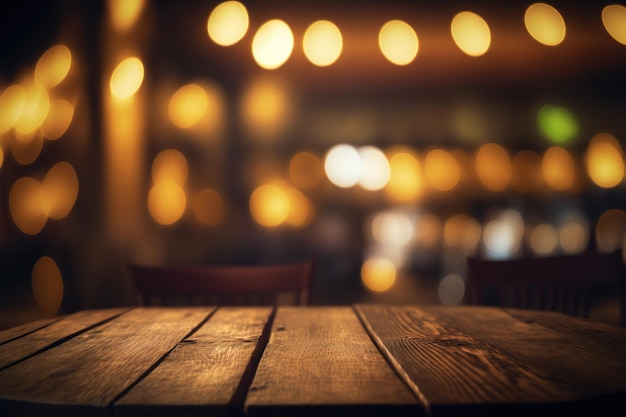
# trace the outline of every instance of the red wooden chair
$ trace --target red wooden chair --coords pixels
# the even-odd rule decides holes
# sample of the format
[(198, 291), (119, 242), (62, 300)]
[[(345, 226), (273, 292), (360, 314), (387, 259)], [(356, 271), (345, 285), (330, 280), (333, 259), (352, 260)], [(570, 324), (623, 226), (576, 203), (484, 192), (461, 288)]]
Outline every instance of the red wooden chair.
[(200, 304), (223, 305), (264, 305), (287, 304), (308, 305), (314, 272), (315, 261), (309, 260), (304, 262), (288, 264), (243, 266), (145, 266), (130, 264), (128, 267), (137, 297), (138, 305), (171, 304), (182, 304), (189, 305)]
[(557, 311), (576, 316), (587, 318), (592, 297), (601, 287), (619, 289), (620, 315), (620, 326), (626, 326), (626, 308), (623, 251), (619, 249), (611, 253), (585, 253), (569, 255), (503, 260), (490, 260), (471, 257), (467, 258), (469, 299), (470, 304), (487, 304), (521, 308), (526, 308)]

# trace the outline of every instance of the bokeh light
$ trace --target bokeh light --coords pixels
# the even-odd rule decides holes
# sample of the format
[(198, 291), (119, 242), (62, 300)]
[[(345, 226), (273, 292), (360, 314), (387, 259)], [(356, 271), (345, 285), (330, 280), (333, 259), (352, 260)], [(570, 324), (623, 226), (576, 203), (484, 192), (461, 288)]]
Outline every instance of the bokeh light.
[(245, 88), (240, 104), (240, 110), (246, 132), (251, 139), (261, 142), (275, 142), (279, 140), (283, 132), (289, 124), (294, 104), (289, 91), (283, 83), (271, 79), (263, 78), (255, 80)]
[(543, 182), (543, 178), (541, 170), (542, 164), (542, 158), (536, 151), (525, 149), (518, 152), (514, 157), (512, 161), (512, 168), (511, 187), (517, 191), (524, 193), (530, 193), (539, 189)]
[(457, 46), (466, 54), (473, 57), (484, 55), (489, 49), (491, 41), (491, 35), (489, 27), (485, 20), (474, 12), (464, 11), (455, 15), (451, 23), (451, 31), (453, 39)]
[(524, 222), (520, 213), (510, 208), (499, 213), (496, 218), (489, 221), (483, 228), (483, 241), (487, 256), (496, 259), (505, 259), (513, 257), (519, 250), (524, 228)]
[(311, 222), (313, 215), (313, 206), (309, 199), (300, 191), (294, 188), (290, 188), (285, 191), (289, 202), (289, 212), (287, 218), (285, 219), (286, 223), (296, 227), (302, 227)]
[(265, 184), (256, 188), (251, 195), (249, 202), (250, 213), (255, 221), (259, 224), (266, 227), (274, 227), (279, 225), (286, 221), (289, 215), (290, 209), (290, 202), (287, 193), (279, 186), (272, 184)]
[(558, 229), (559, 241), (562, 251), (567, 254), (571, 254), (583, 252), (586, 248), (589, 242), (588, 231), (588, 222), (586, 222), (584, 218), (576, 218), (566, 222)]
[(206, 94), (204, 90), (201, 86), (192, 83), (184, 86), (177, 90), (172, 96), (168, 105), (168, 114), (171, 122), (175, 125), (181, 128), (190, 128), (199, 122), (207, 110), (208, 102)]
[(71, 67), (72, 57), (71, 52), (67, 46), (59, 44), (50, 48), (41, 56), (36, 65), (34, 74), (35, 82), (42, 87), (46, 88), (50, 88), (54, 87), (63, 81), (69, 72)]
[(579, 125), (577, 120), (573, 114), (567, 109), (563, 107), (554, 105), (544, 105), (539, 110), (537, 116), (537, 122), (539, 130), (543, 136), (552, 142), (557, 143), (564, 143), (569, 141), (577, 136), (579, 132)]
[(403, 246), (409, 243), (413, 237), (414, 228), (411, 219), (406, 215), (402, 213), (397, 213), (389, 211), (385, 211), (377, 214), (373, 218), (371, 224), (371, 231), (372, 235), (376, 241), (382, 244), (394, 247)]
[(308, 27), (303, 38), (303, 49), (305, 54), (309, 61), (315, 65), (322, 67), (328, 66), (334, 63), (338, 59), (341, 54), (343, 46), (343, 41), (341, 33), (335, 24), (326, 20), (321, 20), (315, 22)]
[(544, 3), (536, 3), (529, 6), (526, 11), (524, 17), (524, 22), (527, 30), (532, 37), (537, 41), (548, 46), (554, 46), (559, 44), (565, 39), (566, 29), (565, 23), (560, 13), (553, 7)]
[(400, 203), (414, 201), (422, 195), (424, 187), (420, 163), (417, 156), (411, 149), (402, 147), (394, 147), (387, 150), (387, 155), (390, 167), (390, 175), (388, 183), (384, 190), (387, 196), (391, 201)]
[(531, 232), (529, 239), (529, 245), (531, 250), (538, 255), (548, 255), (552, 253), (557, 249), (559, 242), (559, 236), (555, 227), (547, 223), (543, 223), (534, 227)]
[(20, 85), (14, 84), (5, 89), (0, 96), (0, 133), (6, 132), (15, 126), (15, 125), (20, 118), (24, 109), (26, 98), (26, 94), (24, 90)]
[(217, 44), (223, 46), (230, 46), (240, 41), (245, 35), (249, 26), (249, 18), (247, 10), (243, 4), (237, 1), (225, 1), (215, 7), (209, 16), (207, 23), (207, 31), (210, 38)]
[(46, 89), (32, 82), (23, 84), (25, 95), (25, 99), (23, 108), (19, 118), (16, 122), (14, 127), (16, 131), (24, 135), (33, 133), (40, 128), (47, 116), (50, 106), (50, 100), (48, 92)]
[(140, 16), (145, 6), (145, 0), (108, 0), (107, 3), (112, 26), (119, 31), (126, 31), (134, 25)]
[(357, 184), (361, 176), (362, 168), (361, 158), (357, 149), (350, 145), (344, 144), (338, 144), (333, 147), (327, 152), (324, 163), (325, 172), (329, 180), (338, 187), (344, 188), (348, 188)]
[(136, 57), (129, 57), (119, 63), (112, 73), (110, 81), (110, 89), (113, 96), (119, 99), (126, 99), (134, 95), (142, 85), (144, 77), (144, 68), (140, 59)]
[(543, 156), (542, 163), (542, 172), (545, 182), (554, 189), (562, 191), (570, 188), (574, 183), (576, 176), (576, 172), (574, 160), (571, 154), (565, 148), (554, 146), (546, 150)]
[(449, 191), (456, 187), (459, 182), (461, 175), (460, 167), (457, 161), (451, 153), (442, 149), (434, 149), (428, 152), (424, 161), (424, 168), (425, 176), (433, 188), (443, 191)]
[(361, 171), (358, 183), (360, 186), (367, 190), (373, 191), (382, 189), (388, 183), (390, 176), (390, 168), (389, 163), (384, 153), (379, 148), (372, 146), (365, 146), (357, 149), (361, 160)]
[(15, 182), (12, 187), (9, 196), (9, 206), (12, 219), (18, 228), (24, 233), (28, 235), (36, 235), (43, 229), (47, 222), (48, 218), (43, 205), (41, 184), (36, 180), (30, 177), (22, 177)]
[(222, 196), (216, 191), (212, 189), (203, 189), (194, 196), (192, 207), (195, 216), (199, 222), (207, 226), (216, 226), (222, 221), (225, 211), (225, 205)]
[(42, 128), (44, 138), (51, 140), (56, 140), (65, 134), (71, 124), (74, 113), (74, 106), (66, 100), (61, 99), (52, 101), (46, 118), (43, 123)]
[(156, 183), (149, 192), (148, 199), (148, 206), (150, 214), (157, 223), (164, 225), (171, 225), (175, 223), (181, 218), (185, 211), (186, 205), (186, 196), (185, 192), (181, 186), (174, 182), (166, 180)]
[(383, 258), (370, 258), (363, 263), (361, 269), (361, 278), (362, 282), (367, 289), (375, 293), (379, 293), (387, 291), (392, 287), (396, 279), (396, 269), (394, 264), (390, 260)]
[(14, 140), (11, 141), (11, 147), (12, 155), (15, 161), (22, 165), (28, 165), (34, 162), (39, 156), (42, 150), (44, 140), (43, 135), (41, 130), (37, 130), (29, 134), (23, 135), (16, 132)]
[(44, 210), (50, 218), (56, 220), (65, 218), (73, 208), (79, 192), (79, 183), (77, 175), (73, 167), (67, 162), (59, 162), (52, 167), (45, 176), (42, 186), (42, 194)]
[(185, 185), (188, 175), (188, 164), (186, 158), (180, 151), (173, 149), (167, 149), (160, 152), (155, 158), (152, 165), (152, 180), (154, 185), (164, 181), (170, 181), (181, 186)]
[(294, 45), (294, 38), (290, 28), (284, 21), (278, 19), (274, 19), (263, 24), (258, 30), (254, 37), (252, 44), (252, 51), (254, 59), (260, 67), (270, 70), (276, 69), (283, 65), (291, 55)]
[(462, 249), (465, 254), (473, 253), (480, 241), (481, 233), (481, 227), (479, 222), (466, 214), (461, 213), (451, 217), (445, 222), (443, 230), (443, 235), (445, 242), (448, 247)]
[(430, 213), (424, 214), (418, 217), (415, 228), (415, 241), (417, 245), (427, 248), (436, 248), (441, 241), (443, 233), (443, 225), (441, 220), (437, 215)]
[(596, 242), (598, 251), (610, 252), (618, 248), (623, 248), (626, 241), (626, 211), (619, 209), (609, 209), (600, 216), (596, 226)]
[(602, 21), (605, 28), (611, 37), (621, 44), (626, 45), (626, 7), (619, 4), (612, 4), (603, 8), (602, 15)]
[(289, 175), (292, 182), (295, 186), (301, 189), (309, 189), (314, 187), (320, 183), (324, 175), (323, 163), (318, 156), (311, 152), (303, 151), (296, 154), (291, 158), (289, 166)]
[(586, 158), (587, 171), (590, 177), (595, 184), (603, 188), (611, 188), (620, 184), (624, 178), (624, 160), (623, 151), (621, 146), (615, 137), (607, 133), (599, 133), (593, 137), (588, 146)]
[(384, 24), (379, 33), (378, 42), (383, 55), (392, 63), (400, 66), (407, 65), (413, 61), (418, 53), (419, 45), (418, 38), (415, 32), (411, 26), (405, 22), (400, 20), (393, 20)]
[(447, 305), (458, 305), (463, 301), (465, 294), (465, 282), (462, 277), (456, 274), (451, 274), (446, 276), (440, 281), (438, 289), (439, 298), (442, 304)]
[(507, 151), (500, 145), (493, 143), (487, 143), (480, 147), (476, 154), (475, 161), (475, 166), (478, 177), (482, 184), (490, 190), (498, 192), (506, 189), (510, 183), (512, 175), (512, 164)]
[(62, 303), (64, 292), (64, 287), (62, 275), (55, 261), (48, 256), (44, 256), (37, 261), (33, 268), (31, 276), (31, 285), (34, 298), (39, 309), (47, 318), (53, 316), (58, 313)]

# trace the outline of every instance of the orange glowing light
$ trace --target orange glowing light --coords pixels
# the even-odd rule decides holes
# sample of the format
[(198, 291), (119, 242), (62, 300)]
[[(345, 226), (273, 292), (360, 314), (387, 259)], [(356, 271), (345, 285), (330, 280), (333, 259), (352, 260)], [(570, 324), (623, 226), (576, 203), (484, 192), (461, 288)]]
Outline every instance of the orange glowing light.
[(45, 316), (50, 317), (56, 315), (60, 309), (63, 298), (64, 289), (63, 278), (57, 265), (53, 259), (45, 255), (37, 261), (32, 270), (31, 281), (32, 291), (37, 305), (39, 309)]
[(586, 158), (587, 169), (590, 177), (595, 184), (603, 188), (611, 188), (620, 184), (624, 178), (624, 158), (621, 146), (615, 137), (607, 133), (600, 133), (593, 137), (588, 146)]
[(466, 54), (473, 57), (483, 56), (488, 51), (491, 41), (491, 35), (489, 27), (485, 20), (477, 14), (467, 11), (457, 13), (453, 19), (451, 25), (451, 31), (453, 39), (457, 46)]
[(64, 45), (55, 45), (49, 49), (41, 56), (36, 65), (34, 77), (37, 84), (46, 88), (51, 88), (62, 82), (70, 71), (72, 59), (71, 53), (68, 47)]
[(14, 84), (5, 89), (0, 96), (0, 133), (3, 133), (13, 128), (20, 118), (24, 109), (26, 98), (26, 94), (24, 90), (20, 85)]
[(289, 166), (289, 176), (294, 185), (302, 189), (309, 189), (314, 187), (320, 183), (323, 178), (324, 173), (323, 168), (323, 164), (318, 156), (310, 152), (304, 151), (298, 153), (292, 157)]
[(393, 285), (396, 279), (396, 269), (394, 264), (389, 260), (382, 258), (370, 258), (364, 262), (361, 268), (361, 280), (365, 287), (372, 292), (379, 293), (388, 291)]
[(380, 31), (378, 40), (380, 49), (385, 57), (392, 63), (401, 66), (407, 65), (413, 61), (418, 53), (419, 45), (418, 37), (412, 27), (404, 21), (398, 20), (393, 20), (384, 24)]
[(553, 7), (544, 3), (535, 3), (528, 7), (524, 16), (524, 22), (527, 30), (532, 37), (537, 41), (548, 46), (554, 46), (560, 44), (564, 40), (566, 32), (566, 27), (562, 15)]
[(195, 217), (203, 224), (209, 226), (216, 226), (221, 222), (224, 216), (225, 208), (224, 201), (221, 195), (217, 191), (210, 189), (202, 189), (194, 198), (192, 207)]
[(50, 101), (48, 91), (44, 88), (32, 82), (30, 82), (23, 85), (25, 96), (24, 106), (20, 115), (14, 126), (16, 131), (22, 134), (30, 134), (40, 128), (48, 114), (50, 106)]
[(390, 175), (389, 180), (384, 190), (389, 199), (395, 202), (409, 202), (414, 201), (423, 193), (423, 182), (420, 164), (416, 154), (411, 150), (407, 148), (393, 148), (387, 151), (390, 168)]
[(155, 158), (152, 165), (152, 176), (153, 184), (157, 184), (166, 181), (171, 181), (180, 186), (184, 186), (188, 177), (188, 164), (186, 158), (180, 151), (173, 149), (166, 149), (168, 150), (161, 151)]
[(619, 4), (613, 4), (605, 7), (602, 12), (602, 20), (605, 28), (611, 37), (621, 44), (626, 45), (626, 7)]
[(541, 172), (542, 160), (540, 155), (534, 151), (526, 149), (527, 150), (522, 150), (515, 155), (512, 161), (512, 171), (511, 184), (512, 188), (520, 192), (527, 193), (534, 192), (541, 186), (543, 179)]
[(189, 128), (197, 124), (206, 112), (208, 104), (207, 96), (203, 88), (196, 84), (187, 84), (176, 91), (170, 100), (168, 107), (168, 114), (171, 121), (177, 126), (181, 128)]
[(296, 227), (301, 227), (310, 222), (312, 218), (312, 205), (308, 198), (300, 191), (294, 188), (290, 188), (285, 191), (289, 201), (289, 212), (286, 221), (289, 224)]
[(303, 38), (303, 50), (309, 61), (315, 65), (322, 67), (328, 66), (334, 63), (339, 57), (342, 51), (343, 43), (341, 33), (335, 24), (325, 20), (321, 20), (315, 22), (308, 27)]
[(66, 217), (70, 212), (74, 205), (78, 195), (79, 189), (79, 185), (78, 178), (74, 169), (68, 162), (59, 162), (52, 167), (45, 176), (42, 186), (42, 191), (44, 210), (51, 219), (61, 219)]
[(66, 100), (60, 99), (50, 103), (50, 108), (47, 116), (42, 126), (43, 134), (46, 139), (55, 140), (64, 135), (69, 127), (72, 121), (74, 113), (74, 106)]
[(140, 16), (145, 6), (145, 0), (108, 0), (108, 9), (112, 25), (119, 31), (125, 31), (131, 28), (136, 22)]
[(129, 57), (119, 63), (112, 73), (110, 81), (110, 89), (113, 96), (119, 99), (126, 99), (134, 95), (142, 85), (144, 77), (144, 69), (143, 64), (139, 58), (135, 57)]
[(177, 184), (171, 181), (162, 181), (153, 186), (148, 197), (148, 207), (151, 215), (156, 222), (163, 225), (171, 225), (175, 223), (181, 218), (185, 211), (186, 205), (186, 198), (185, 191)]
[(626, 242), (626, 212), (620, 209), (609, 209), (600, 216), (596, 226), (596, 238), (597, 246), (599, 251), (609, 252), (618, 248), (622, 248)]
[(291, 109), (293, 105), (289, 92), (286, 87), (282, 84), (273, 80), (261, 78), (254, 81), (246, 88), (240, 106), (241, 113), (245, 128), (251, 139), (263, 142), (273, 142), (278, 140), (281, 134), (288, 124), (291, 116)]
[(259, 224), (266, 227), (274, 227), (279, 225), (286, 221), (289, 215), (290, 209), (290, 203), (289, 198), (283, 189), (278, 186), (271, 184), (265, 184), (256, 188), (251, 195), (249, 202), (250, 213), (255, 221)]
[(48, 218), (45, 212), (42, 199), (41, 184), (33, 178), (27, 177), (22, 177), (15, 182), (12, 187), (9, 196), (9, 206), (12, 218), (17, 227), (24, 233), (28, 235), (37, 235), (44, 227)]
[(249, 23), (249, 17), (246, 7), (241, 3), (237, 1), (225, 1), (215, 7), (209, 16), (207, 23), (207, 31), (210, 38), (217, 44), (223, 46), (230, 46), (240, 41), (245, 35), (248, 29)]
[(425, 176), (434, 188), (443, 191), (448, 191), (456, 187), (459, 182), (461, 174), (460, 167), (457, 161), (451, 153), (441, 149), (432, 149), (426, 156), (424, 163)]
[(542, 165), (542, 172), (545, 182), (555, 190), (567, 190), (572, 186), (575, 180), (575, 164), (572, 156), (565, 148), (554, 146), (546, 150), (543, 156)]
[(11, 142), (11, 147), (13, 158), (22, 165), (28, 165), (34, 162), (39, 156), (43, 147), (44, 139), (41, 130), (37, 130), (28, 134), (23, 135), (16, 132), (16, 136)]
[(294, 39), (292, 31), (284, 21), (278, 19), (274, 19), (263, 24), (258, 30), (254, 37), (252, 44), (252, 51), (254, 59), (260, 67), (270, 70), (276, 69), (283, 65), (291, 55), (294, 45)]
[(478, 177), (484, 186), (490, 190), (498, 192), (506, 189), (510, 183), (512, 175), (512, 166), (511, 161), (507, 152), (502, 146), (494, 143), (488, 143), (480, 147), (475, 158), (475, 166)]

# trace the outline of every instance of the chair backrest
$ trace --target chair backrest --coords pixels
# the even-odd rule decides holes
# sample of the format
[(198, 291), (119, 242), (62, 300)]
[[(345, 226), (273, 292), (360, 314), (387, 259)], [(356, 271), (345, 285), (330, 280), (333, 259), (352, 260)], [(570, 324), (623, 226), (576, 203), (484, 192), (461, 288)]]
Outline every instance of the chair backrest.
[(247, 305), (270, 305), (279, 304), (291, 295), (291, 304), (305, 305), (309, 303), (315, 264), (313, 260), (289, 264), (242, 266), (145, 266), (130, 264), (128, 267), (137, 297), (138, 305), (153, 305), (156, 300), (161, 304), (167, 304), (173, 301), (178, 304)]
[(622, 249), (609, 253), (588, 253), (504, 260), (490, 260), (471, 257), (467, 258), (469, 299), (471, 304), (488, 304), (524, 308), (558, 311), (568, 314), (588, 318), (592, 293), (600, 287), (619, 289), (620, 317), (620, 326), (626, 326), (626, 309), (624, 271), (624, 261), (622, 257)]

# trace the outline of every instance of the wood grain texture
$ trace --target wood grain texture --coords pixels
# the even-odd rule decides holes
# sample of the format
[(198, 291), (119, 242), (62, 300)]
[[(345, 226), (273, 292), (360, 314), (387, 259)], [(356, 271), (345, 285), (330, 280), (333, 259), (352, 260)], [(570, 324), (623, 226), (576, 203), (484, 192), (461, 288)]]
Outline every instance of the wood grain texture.
[(78, 416), (111, 416), (109, 405), (132, 384), (139, 379), (170, 351), (207, 317), (214, 309), (200, 308), (174, 309), (138, 308), (66, 341), (0, 372), (0, 415), (7, 416), (51, 415)]
[[(245, 390), (251, 382), (250, 365), (254, 355), (261, 356), (257, 348), (274, 309), (267, 307), (223, 307), (218, 310), (204, 325), (177, 346), (156, 368), (116, 403), (114, 407), (114, 416), (215, 416), (241, 412)], [(244, 392), (238, 392), (239, 386)]]
[(424, 415), (424, 408), (395, 374), (377, 350), (350, 307), (282, 307), (277, 310), (270, 339), (260, 362), (246, 401), (246, 410), (249, 416), (269, 415), (273, 416), (292, 415), (302, 416), (315, 415), (336, 416), (359, 415)]
[(52, 323), (61, 319), (63, 317), (54, 317), (50, 318), (42, 319), (20, 325), (0, 331), (0, 345), (8, 342), (32, 332), (44, 327)]
[(88, 310), (79, 312), (65, 317), (51, 324), (40, 329), (13, 340), (0, 346), (0, 370), (5, 368), (16, 362), (25, 358), (60, 341), (73, 336), (93, 326), (117, 316), (128, 309), (112, 309), (110, 310)]

